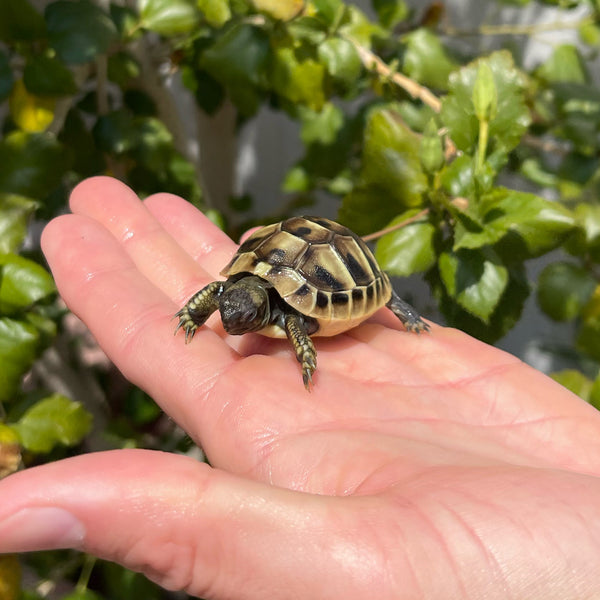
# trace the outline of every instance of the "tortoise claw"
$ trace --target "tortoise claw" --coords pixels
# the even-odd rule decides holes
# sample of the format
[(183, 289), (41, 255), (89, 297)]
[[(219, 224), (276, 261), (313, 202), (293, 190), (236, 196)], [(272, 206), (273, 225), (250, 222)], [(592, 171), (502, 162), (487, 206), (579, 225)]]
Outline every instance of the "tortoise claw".
[(419, 334), (422, 332), (430, 332), (430, 326), (420, 318), (416, 319), (418, 320), (410, 321), (406, 322), (405, 325), (407, 331)]
[(428, 332), (430, 329), (429, 325), (423, 321), (417, 311), (409, 304), (398, 296), (395, 291), (392, 290), (392, 295), (387, 305), (403, 324), (408, 332), (419, 333), (423, 332)]
[(194, 322), (191, 317), (186, 306), (173, 316), (173, 318), (179, 318), (179, 321), (174, 331), (175, 336), (179, 330), (183, 329), (185, 336), (185, 344), (189, 343), (193, 338), (195, 334), (198, 327)]
[(172, 317), (180, 320), (175, 330), (175, 334), (182, 328), (185, 333), (185, 344), (191, 342), (198, 328), (203, 325), (208, 318), (218, 307), (218, 298), (223, 290), (223, 282), (216, 281), (209, 284), (203, 288), (188, 300), (187, 303)]
[(311, 392), (311, 387), (313, 384), (312, 375), (316, 369), (316, 363), (314, 351), (314, 346), (311, 353), (310, 350), (303, 355), (302, 364), (302, 370), (303, 382), (305, 387), (307, 391)]

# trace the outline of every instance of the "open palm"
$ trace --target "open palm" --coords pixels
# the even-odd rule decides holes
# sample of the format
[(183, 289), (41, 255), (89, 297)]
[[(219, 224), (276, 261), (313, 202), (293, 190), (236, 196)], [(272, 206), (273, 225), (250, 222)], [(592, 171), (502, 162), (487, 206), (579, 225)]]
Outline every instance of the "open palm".
[(511, 356), (456, 331), (432, 325), (430, 334), (408, 334), (387, 308), (346, 335), (316, 341), (319, 364), (311, 394), (303, 388), (299, 366), (287, 342), (254, 335), (228, 337), (214, 315), (187, 346), (182, 335), (174, 336), (172, 316), (195, 291), (216, 278), (237, 246), (189, 204), (164, 193), (140, 202), (130, 190), (111, 178), (95, 178), (82, 183), (72, 195), (72, 214), (57, 218), (46, 229), (42, 244), (64, 300), (88, 326), (106, 352), (128, 378), (143, 388), (204, 448), (212, 467), (181, 456), (140, 450), (124, 450), (80, 456), (13, 475), (0, 483), (0, 552), (72, 546), (139, 570), (163, 585), (207, 598), (264, 599), (319, 598), (534, 599), (597, 598), (600, 582), (600, 414), (554, 382)]

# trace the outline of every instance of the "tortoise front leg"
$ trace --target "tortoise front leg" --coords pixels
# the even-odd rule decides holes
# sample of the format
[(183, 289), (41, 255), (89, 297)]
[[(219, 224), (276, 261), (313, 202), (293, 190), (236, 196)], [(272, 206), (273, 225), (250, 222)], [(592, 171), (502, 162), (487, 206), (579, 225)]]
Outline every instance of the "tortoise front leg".
[(312, 379), (312, 375), (316, 368), (316, 351), (313, 343), (307, 332), (306, 324), (303, 317), (298, 314), (287, 314), (285, 317), (285, 329), (288, 339), (291, 343), (295, 351), (297, 360), (302, 365), (302, 373), (304, 385), (307, 391), (311, 391)]
[(413, 307), (398, 296), (394, 290), (392, 290), (392, 295), (389, 301), (386, 305), (401, 321), (408, 331), (419, 333), (422, 331), (427, 331), (430, 329), (428, 324), (423, 321), (417, 311)]
[(175, 334), (181, 327), (185, 331), (185, 343), (190, 342), (198, 328), (203, 325), (211, 314), (219, 308), (219, 298), (223, 291), (225, 282), (217, 281), (209, 284), (203, 288), (189, 299), (182, 309), (175, 314), (174, 316), (179, 318), (179, 322), (175, 330)]

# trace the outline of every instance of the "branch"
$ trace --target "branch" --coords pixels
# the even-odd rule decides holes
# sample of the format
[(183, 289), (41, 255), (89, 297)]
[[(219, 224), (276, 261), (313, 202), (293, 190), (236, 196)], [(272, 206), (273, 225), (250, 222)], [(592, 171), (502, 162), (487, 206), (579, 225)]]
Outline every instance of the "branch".
[(429, 89), (400, 73), (392, 70), (384, 61), (371, 51), (360, 44), (350, 36), (344, 36), (346, 40), (352, 43), (366, 69), (370, 70), (374, 70), (377, 74), (390, 80), (410, 94), (414, 98), (418, 99), (438, 113), (441, 108), (441, 102), (439, 98), (432, 93)]
[[(431, 209), (427, 208), (420, 211), (414, 215), (396, 224), (382, 229), (373, 233), (362, 236), (362, 240), (366, 242), (374, 240), (405, 227), (421, 219), (429, 214), (430, 210)], [(468, 199), (461, 197), (457, 197), (450, 202), (458, 208), (458, 209), (463, 211), (467, 209), (469, 203)]]
[(393, 232), (406, 226), (420, 219), (428, 214), (430, 210), (429, 208), (420, 211), (414, 215), (392, 226), (387, 227), (376, 232), (363, 236), (362, 235), (362, 240), (366, 242), (371, 241), (389, 233)]

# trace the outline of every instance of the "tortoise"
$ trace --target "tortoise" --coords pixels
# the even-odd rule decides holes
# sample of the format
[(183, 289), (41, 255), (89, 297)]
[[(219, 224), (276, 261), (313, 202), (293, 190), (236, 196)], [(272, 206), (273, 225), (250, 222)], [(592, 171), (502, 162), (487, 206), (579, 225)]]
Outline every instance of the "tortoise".
[(220, 274), (228, 279), (210, 283), (191, 297), (175, 317), (180, 319), (174, 333), (183, 328), (186, 344), (213, 312), (219, 310), (225, 331), (234, 335), (256, 332), (271, 337), (288, 338), (301, 365), (304, 385), (309, 392), (316, 365), (316, 351), (310, 336), (333, 336), (356, 326), (385, 305), (398, 317), (408, 331), (419, 333), (430, 329), (413, 307), (399, 297), (393, 289), (388, 276), (378, 265), (374, 256), (363, 240), (348, 228), (326, 218), (305, 216), (292, 218), (258, 229), (240, 247)]

